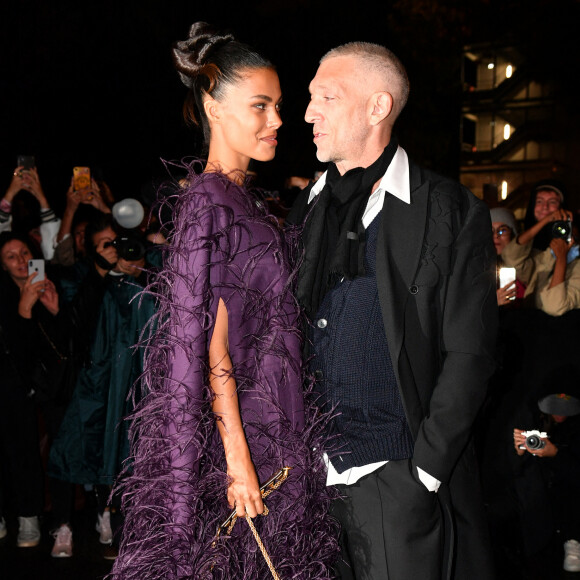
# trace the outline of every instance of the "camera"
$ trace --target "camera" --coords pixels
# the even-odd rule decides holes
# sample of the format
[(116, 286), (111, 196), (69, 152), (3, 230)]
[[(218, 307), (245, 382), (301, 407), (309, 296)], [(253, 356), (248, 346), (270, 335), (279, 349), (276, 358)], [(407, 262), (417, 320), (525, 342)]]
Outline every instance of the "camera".
[(570, 242), (572, 234), (572, 223), (568, 220), (559, 220), (552, 223), (552, 238), (559, 238), (563, 239), (568, 242)]
[(520, 446), (521, 450), (526, 448), (533, 450), (537, 450), (541, 449), (545, 446), (545, 442), (543, 439), (547, 438), (548, 436), (546, 432), (541, 432), (537, 430), (531, 430), (529, 431), (525, 431), (521, 434), (526, 437), (525, 446)]
[(125, 236), (118, 236), (113, 241), (104, 243), (104, 247), (113, 246), (117, 253), (118, 257), (128, 261), (136, 261), (142, 259), (145, 255), (146, 251), (146, 247), (142, 240), (137, 237)]

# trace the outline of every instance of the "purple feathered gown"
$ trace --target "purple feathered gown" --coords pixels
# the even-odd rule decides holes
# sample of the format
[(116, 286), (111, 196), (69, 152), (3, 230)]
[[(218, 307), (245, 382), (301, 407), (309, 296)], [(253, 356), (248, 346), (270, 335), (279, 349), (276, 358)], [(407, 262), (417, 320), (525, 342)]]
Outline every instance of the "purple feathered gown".
[(284, 465), (292, 467), (288, 480), (265, 500), (270, 515), (254, 518), (255, 525), (281, 578), (302, 580), (332, 578), (331, 567), (337, 556), (337, 525), (327, 512), (333, 492), (325, 487), (325, 470), (319, 453), (323, 420), (304, 389), (306, 383), (301, 361), (301, 337), (298, 306), (292, 294), (292, 279), (288, 249), (276, 219), (266, 213), (264, 203), (220, 173), (197, 174), (190, 168), (188, 188), (177, 188), (172, 200), (174, 208), (174, 228), (164, 266), (157, 283), (159, 306), (155, 332), (146, 349), (145, 397), (132, 418), (133, 451), (131, 465), (122, 483), (125, 522), (119, 554), (110, 577), (116, 580), (231, 579), (258, 580), (272, 577), (244, 518), (237, 521), (230, 537), (221, 536), (215, 547), (211, 547), (217, 527), (229, 514), (225, 455), (211, 407), (208, 354), (219, 299), (224, 300), (228, 313), (230, 353), (245, 433), (260, 482), (265, 482)]

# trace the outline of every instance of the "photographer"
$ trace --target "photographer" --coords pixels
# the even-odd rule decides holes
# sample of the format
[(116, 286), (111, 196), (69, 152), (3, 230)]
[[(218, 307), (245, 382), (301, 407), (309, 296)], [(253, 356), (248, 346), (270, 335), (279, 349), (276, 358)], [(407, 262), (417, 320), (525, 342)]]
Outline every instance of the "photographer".
[[(518, 280), (526, 285), (524, 300), (526, 305), (540, 309), (555, 317), (580, 306), (580, 264), (578, 260), (579, 248), (574, 236), (574, 227), (572, 221), (572, 212), (561, 208), (562, 200), (561, 191), (543, 187), (536, 191), (534, 200), (536, 222), (508, 244), (501, 253), (502, 259), (506, 265), (516, 267)], [(544, 250), (536, 249), (533, 244), (538, 236), (545, 236), (547, 231), (550, 236), (549, 246)]]
[[(518, 457), (514, 487), (518, 508), (524, 551), (528, 556), (537, 555), (553, 541), (564, 542), (564, 570), (571, 572), (580, 572), (580, 501), (578, 497), (578, 483), (580, 475), (580, 399), (568, 393), (577, 391), (578, 378), (572, 367), (563, 367), (550, 377), (551, 388), (546, 389), (547, 395), (540, 398), (535, 407), (517, 419), (520, 427), (513, 429), (513, 444)], [(525, 426), (530, 430), (524, 431), (520, 426)], [(566, 392), (553, 392), (561, 388)]]

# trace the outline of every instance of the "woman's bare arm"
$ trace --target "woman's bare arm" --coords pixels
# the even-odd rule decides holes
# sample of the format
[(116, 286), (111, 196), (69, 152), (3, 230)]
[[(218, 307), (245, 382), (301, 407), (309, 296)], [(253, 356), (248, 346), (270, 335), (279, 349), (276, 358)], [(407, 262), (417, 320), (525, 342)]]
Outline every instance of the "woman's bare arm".
[(220, 299), (212, 338), (209, 349), (209, 361), (211, 369), (210, 383), (215, 395), (213, 410), (218, 418), (218, 427), (224, 447), (228, 473), (232, 480), (228, 490), (228, 500), (231, 507), (236, 507), (237, 515), (243, 517), (247, 512), (252, 518), (264, 511), (258, 480), (243, 429), (239, 406), (235, 380), (231, 374), (232, 364), (229, 353), (228, 332), (228, 313), (224, 302)]

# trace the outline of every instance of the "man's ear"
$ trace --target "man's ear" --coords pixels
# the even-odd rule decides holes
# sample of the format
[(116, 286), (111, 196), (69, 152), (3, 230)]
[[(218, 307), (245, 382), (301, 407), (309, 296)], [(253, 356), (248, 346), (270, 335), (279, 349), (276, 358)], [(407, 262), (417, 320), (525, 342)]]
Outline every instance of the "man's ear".
[(391, 114), (393, 107), (393, 99), (391, 94), (384, 91), (383, 91), (372, 94), (370, 101), (370, 119), (371, 125), (378, 125)]
[(208, 96), (204, 101), (203, 105), (205, 113), (207, 118), (210, 123), (220, 123), (220, 106), (219, 102), (214, 99)]

